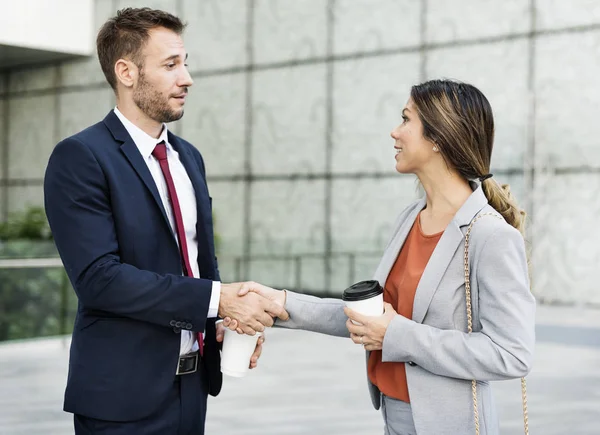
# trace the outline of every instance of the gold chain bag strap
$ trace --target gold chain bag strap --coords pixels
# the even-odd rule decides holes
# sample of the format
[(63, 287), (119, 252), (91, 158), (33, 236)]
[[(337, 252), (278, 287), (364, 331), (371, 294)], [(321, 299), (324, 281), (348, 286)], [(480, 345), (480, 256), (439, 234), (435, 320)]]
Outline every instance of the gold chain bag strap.
[[(470, 274), (470, 268), (468, 255), (470, 234), (473, 226), (481, 217), (489, 215), (501, 219), (499, 216), (493, 213), (485, 213), (475, 217), (467, 229), (465, 237), (464, 258), (465, 291), (466, 295), (466, 301), (468, 328), (468, 333), (472, 334), (472, 318), (471, 297)], [(524, 429), (525, 435), (529, 435), (528, 420), (527, 395), (525, 378), (521, 378), (522, 401), (523, 407)], [(472, 380), (472, 392), (475, 427), (476, 435), (480, 435), (477, 393), (477, 387), (476, 380)]]

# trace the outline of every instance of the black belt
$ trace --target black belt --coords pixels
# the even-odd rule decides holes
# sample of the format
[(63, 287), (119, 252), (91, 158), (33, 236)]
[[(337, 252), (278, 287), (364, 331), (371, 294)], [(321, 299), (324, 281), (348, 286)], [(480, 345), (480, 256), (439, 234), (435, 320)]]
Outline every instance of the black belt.
[(200, 358), (198, 350), (194, 352), (180, 356), (179, 359), (176, 375), (184, 375), (194, 373), (197, 371), (198, 366), (198, 362)]

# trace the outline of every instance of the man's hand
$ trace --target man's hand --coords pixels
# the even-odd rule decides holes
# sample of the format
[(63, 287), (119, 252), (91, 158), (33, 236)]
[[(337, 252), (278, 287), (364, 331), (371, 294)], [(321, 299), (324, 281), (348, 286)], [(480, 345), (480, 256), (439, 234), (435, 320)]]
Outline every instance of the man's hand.
[(265, 327), (273, 326), (274, 321), (273, 317), (278, 317), (286, 321), (289, 317), (283, 306), (256, 293), (246, 294), (243, 298), (238, 295), (244, 287), (244, 283), (235, 283), (233, 284), (222, 284), (218, 311), (219, 317), (224, 318), (235, 319), (237, 324), (235, 329), (239, 328), (240, 331), (249, 335), (255, 335), (256, 332), (263, 332)]
[[(264, 332), (259, 338), (254, 352), (251, 357), (250, 362), (249, 368), (252, 369), (256, 368), (258, 364), (258, 359), (260, 358), (262, 351), (262, 346), (265, 340), (265, 334)], [(223, 342), (226, 328), (223, 321), (217, 321), (216, 328), (216, 338), (217, 342)]]
[[(277, 290), (267, 286), (254, 282), (244, 282), (238, 292), (238, 296), (246, 296), (251, 292), (255, 293), (273, 302), (282, 307), (285, 307), (286, 293), (284, 290)], [(224, 320), (224, 326), (232, 330), (236, 330), (239, 334), (245, 333), (244, 332), (239, 323), (235, 318), (227, 317)], [(284, 318), (277, 316), (283, 320), (287, 320), (289, 317)]]
[(216, 341), (220, 343), (222, 343), (224, 339), (225, 329), (226, 329), (224, 325), (222, 320), (218, 320), (216, 323)]
[[(384, 307), (384, 314), (380, 316), (366, 316), (348, 308), (344, 308), (344, 312), (349, 318), (346, 324), (347, 328), (351, 334), (351, 338), (354, 343), (363, 345), (364, 349), (368, 351), (381, 350), (386, 331), (389, 324), (396, 315), (398, 315), (391, 304), (385, 302)], [(352, 323), (353, 320), (359, 324)]]
[(265, 340), (265, 334), (263, 331), (263, 333), (259, 338), (254, 352), (250, 360), (250, 364), (249, 368), (252, 369), (256, 368), (258, 364), (258, 359), (260, 358), (262, 351), (262, 346)]

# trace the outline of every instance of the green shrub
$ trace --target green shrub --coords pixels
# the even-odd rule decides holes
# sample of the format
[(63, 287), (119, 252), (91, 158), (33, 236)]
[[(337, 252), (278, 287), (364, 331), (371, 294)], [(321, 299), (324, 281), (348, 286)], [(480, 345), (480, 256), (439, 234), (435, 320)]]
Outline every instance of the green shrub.
[(11, 215), (5, 223), (0, 222), (0, 241), (15, 240), (52, 240), (52, 235), (43, 208), (39, 207), (32, 207), (24, 212)]

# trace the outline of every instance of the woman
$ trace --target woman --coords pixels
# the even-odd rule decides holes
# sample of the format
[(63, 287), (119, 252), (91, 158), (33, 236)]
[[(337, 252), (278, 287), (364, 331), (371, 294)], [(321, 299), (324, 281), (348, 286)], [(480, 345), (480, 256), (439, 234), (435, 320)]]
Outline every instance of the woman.
[[(367, 350), (370, 392), (376, 409), (382, 408), (386, 434), (450, 435), (475, 433), (471, 379), (477, 379), (480, 434), (496, 435), (499, 429), (489, 381), (523, 377), (530, 371), (534, 344), (535, 301), (529, 289), (528, 267), (523, 237), (524, 214), (512, 200), (508, 186), (499, 186), (489, 173), (494, 134), (493, 112), (485, 96), (473, 86), (448, 80), (434, 80), (412, 87), (410, 97), (402, 113), (403, 123), (392, 131), (397, 172), (416, 174), (426, 195), (401, 212), (375, 276), (384, 288), (385, 313), (379, 317), (366, 317), (347, 309), (341, 300), (318, 298), (256, 285), (250, 289), (284, 305), (291, 319), (276, 324), (282, 327), (309, 330), (337, 336), (348, 336)], [(473, 334), (467, 334), (464, 265), (465, 233), (470, 223), (481, 214), (470, 235), (469, 256), (473, 319)], [(238, 325), (233, 321), (228, 327), (235, 329)], [(348, 318), (362, 324), (356, 326)]]

